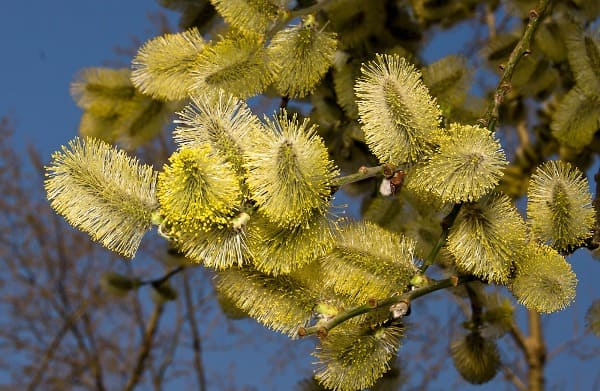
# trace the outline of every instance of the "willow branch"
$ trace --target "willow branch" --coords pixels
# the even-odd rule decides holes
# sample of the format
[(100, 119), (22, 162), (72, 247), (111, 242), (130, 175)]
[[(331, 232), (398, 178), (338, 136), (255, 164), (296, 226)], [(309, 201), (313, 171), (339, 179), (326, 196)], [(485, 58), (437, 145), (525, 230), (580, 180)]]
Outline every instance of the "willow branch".
[(137, 385), (140, 380), (145, 368), (147, 359), (149, 357), (153, 342), (158, 326), (159, 321), (164, 309), (164, 304), (156, 304), (153, 312), (147, 324), (140, 349), (138, 353), (134, 369), (124, 389), (126, 391), (131, 391)]
[(71, 328), (87, 309), (87, 308), (91, 301), (87, 299), (79, 305), (80, 306), (66, 318), (63, 325), (46, 349), (41, 359), (40, 365), (38, 367), (37, 371), (33, 377), (27, 388), (29, 390), (35, 390), (41, 381), (50, 361), (56, 352), (62, 340)]
[(278, 32), (287, 26), (288, 23), (294, 19), (300, 17), (319, 12), (321, 10), (325, 8), (333, 0), (321, 0), (312, 5), (308, 7), (293, 10), (289, 12), (287, 16), (276, 24), (267, 32), (266, 37), (266, 41), (268, 41)]
[(454, 276), (447, 279), (434, 282), (426, 286), (409, 291), (400, 295), (394, 295), (380, 301), (373, 300), (366, 304), (352, 308), (339, 314), (327, 321), (307, 328), (300, 328), (298, 334), (304, 336), (313, 334), (326, 335), (327, 332), (340, 324), (352, 318), (375, 310), (380, 308), (389, 307), (394, 304), (405, 303), (408, 307), (412, 300), (439, 290), (456, 286), (474, 279), (471, 277), (458, 277)]
[(192, 333), (192, 345), (194, 353), (194, 365), (199, 386), (199, 390), (202, 391), (206, 390), (206, 383), (204, 373), (204, 368), (202, 360), (202, 345), (200, 336), (198, 330), (198, 328), (192, 303), (192, 297), (187, 274), (183, 274), (184, 290), (184, 294), (187, 316), (186, 316), (190, 324), (190, 328)]
[(545, 382), (544, 377), (544, 367), (546, 360), (546, 349), (542, 333), (541, 320), (540, 314), (532, 310), (528, 311), (530, 335), (527, 340), (528, 354), (527, 358), (528, 368), (528, 386), (530, 391), (543, 391)]
[(442, 228), (442, 232), (437, 242), (428, 255), (421, 267), (421, 273), (423, 274), (435, 261), (440, 250), (445, 244), (450, 230), (457, 216), (460, 211), (462, 204), (455, 204), (452, 209), (446, 217), (442, 220), (441, 224)]
[(499, 115), (498, 110), (503, 101), (505, 96), (511, 90), (511, 80), (517, 64), (522, 57), (530, 53), (530, 46), (535, 32), (540, 22), (546, 14), (550, 4), (551, 0), (540, 0), (536, 8), (529, 12), (529, 21), (522, 36), (515, 47), (512, 51), (508, 59), (507, 63), (502, 66), (503, 72), (494, 92), (494, 97), (487, 109), (484, 119), (486, 126), (490, 131), (494, 131), (495, 126)]
[(331, 184), (332, 187), (337, 188), (341, 187), (341, 186), (377, 176), (382, 175), (389, 169), (391, 173), (391, 167), (385, 164), (379, 166), (373, 167), (369, 167), (363, 166), (358, 169), (358, 172), (344, 176), (338, 177), (333, 180)]
[(146, 285), (159, 286), (166, 282), (168, 280), (173, 276), (185, 269), (185, 266), (178, 266), (167, 273), (163, 276), (155, 279), (143, 281), (140, 282), (139, 285)]
[(506, 379), (510, 381), (515, 387), (518, 391), (528, 391), (527, 387), (517, 375), (509, 368), (503, 365), (502, 369), (505, 375)]

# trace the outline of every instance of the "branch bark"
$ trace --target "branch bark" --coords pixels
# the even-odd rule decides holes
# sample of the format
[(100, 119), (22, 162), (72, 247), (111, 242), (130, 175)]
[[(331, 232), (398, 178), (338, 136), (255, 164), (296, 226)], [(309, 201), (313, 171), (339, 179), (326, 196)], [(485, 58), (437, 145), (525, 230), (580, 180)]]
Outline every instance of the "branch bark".
[(155, 305), (155, 307), (146, 327), (141, 346), (137, 356), (136, 364), (132, 373), (123, 391), (131, 391), (139, 382), (142, 376), (146, 366), (146, 362), (152, 348), (153, 342), (158, 326), (159, 321), (164, 309), (164, 305), (161, 303)]

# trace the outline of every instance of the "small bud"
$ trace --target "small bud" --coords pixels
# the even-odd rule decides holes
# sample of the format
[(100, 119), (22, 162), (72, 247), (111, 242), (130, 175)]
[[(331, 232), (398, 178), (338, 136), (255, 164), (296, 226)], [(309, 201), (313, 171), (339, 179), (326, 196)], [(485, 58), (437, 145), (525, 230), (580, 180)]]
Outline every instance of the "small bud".
[(404, 176), (405, 178), (406, 174), (404, 171), (400, 170), (400, 171), (395, 172), (390, 180), (390, 187), (392, 195), (396, 195), (402, 186), (404, 181)]
[(535, 9), (533, 9), (529, 11), (529, 17), (531, 20), (536, 19), (539, 17), (539, 12)]
[(317, 335), (319, 339), (323, 339), (327, 337), (328, 333), (327, 329), (326, 329), (323, 327), (322, 327), (318, 329), (317, 334)]
[(315, 307), (314, 311), (319, 315), (329, 318), (334, 317), (339, 313), (339, 311), (337, 307), (327, 303), (318, 303)]
[(403, 317), (409, 313), (410, 307), (409, 303), (404, 301), (401, 301), (401, 302), (394, 304), (390, 306), (390, 310), (392, 317), (393, 320), (399, 319)]
[(373, 308), (377, 307), (378, 302), (377, 299), (373, 298), (369, 298), (367, 302), (367, 305)]
[(298, 334), (298, 336), (303, 337), (307, 335), (307, 331), (306, 330), (304, 327), (300, 327), (297, 332)]
[(381, 183), (380, 186), (379, 191), (381, 195), (386, 196), (391, 196), (393, 193), (392, 189), (391, 180), (386, 178), (384, 178)]

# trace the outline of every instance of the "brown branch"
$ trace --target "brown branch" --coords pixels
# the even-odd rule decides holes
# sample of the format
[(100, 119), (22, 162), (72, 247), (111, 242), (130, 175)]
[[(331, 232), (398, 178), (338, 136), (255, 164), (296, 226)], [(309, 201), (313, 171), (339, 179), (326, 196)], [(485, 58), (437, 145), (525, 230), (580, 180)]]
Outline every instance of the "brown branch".
[(472, 277), (460, 277), (452, 276), (450, 278), (434, 282), (426, 286), (409, 291), (400, 295), (394, 295), (379, 301), (375, 300), (363, 305), (355, 307), (341, 313), (325, 322), (306, 328), (300, 328), (298, 333), (301, 337), (312, 334), (326, 335), (327, 332), (343, 322), (355, 317), (372, 311), (379, 308), (389, 307), (395, 304), (404, 303), (406, 311), (412, 300), (417, 298), (445, 288), (454, 287), (463, 283), (474, 280)]
[(528, 387), (530, 391), (543, 391), (544, 387), (544, 367), (546, 360), (546, 348), (542, 333), (541, 322), (541, 317), (536, 311), (530, 310), (528, 312), (530, 335), (527, 339), (527, 350), (526, 355), (528, 366)]
[(540, 22), (546, 14), (550, 4), (551, 0), (540, 0), (536, 8), (530, 11), (528, 24), (522, 36), (511, 53), (506, 64), (502, 66), (503, 72), (495, 90), (492, 101), (486, 111), (483, 121), (488, 129), (493, 132), (499, 116), (498, 110), (503, 101), (505, 96), (511, 90), (511, 80), (517, 65), (521, 58), (530, 53), (530, 46), (535, 32)]
[(49, 364), (62, 340), (73, 325), (84, 313), (90, 303), (89, 298), (80, 304), (78, 308), (69, 315), (64, 321), (63, 325), (46, 349), (41, 359), (41, 361), (37, 371), (33, 377), (26, 390), (34, 390), (38, 387)]
[(164, 304), (160, 303), (155, 305), (154, 310), (148, 322), (137, 357), (134, 369), (124, 389), (126, 391), (130, 391), (137, 385), (141, 378), (145, 369), (148, 356), (149, 357), (150, 353), (158, 326), (159, 321), (164, 309)]
[(357, 182), (362, 180), (381, 175), (383, 175), (386, 170), (394, 172), (390, 167), (384, 164), (379, 166), (373, 167), (369, 167), (363, 166), (358, 169), (358, 172), (344, 176), (338, 177), (333, 180), (331, 184), (332, 188), (338, 188), (346, 184)]
[(522, 391), (528, 391), (527, 387), (523, 382), (509, 367), (503, 365), (502, 369), (505, 375), (505, 378), (513, 384), (517, 390)]
[(194, 363), (197, 379), (199, 386), (199, 390), (202, 391), (206, 390), (206, 384), (202, 359), (202, 346), (197, 324), (192, 303), (192, 297), (188, 279), (188, 275), (184, 273), (183, 276), (185, 305), (186, 303), (187, 318), (190, 324), (190, 328), (192, 333), (192, 344), (194, 352)]

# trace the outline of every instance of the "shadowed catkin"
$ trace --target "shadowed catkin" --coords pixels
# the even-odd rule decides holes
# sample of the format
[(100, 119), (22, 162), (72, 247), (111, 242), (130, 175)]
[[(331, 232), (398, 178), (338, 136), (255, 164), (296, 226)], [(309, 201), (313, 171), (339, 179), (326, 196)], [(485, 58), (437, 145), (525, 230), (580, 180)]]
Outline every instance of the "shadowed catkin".
[(267, 49), (271, 63), (277, 75), (275, 85), (278, 91), (285, 96), (301, 98), (312, 92), (317, 84), (327, 71), (332, 63), (337, 44), (336, 35), (318, 28), (317, 23), (314, 16), (310, 15), (296, 25), (280, 31), (273, 37)]
[(550, 127), (553, 135), (560, 143), (576, 149), (581, 149), (591, 142), (598, 128), (600, 121), (600, 99), (596, 96), (586, 95), (577, 85), (567, 93), (561, 100), (557, 108), (553, 113)]
[(361, 121), (367, 145), (382, 163), (398, 164), (415, 161), (431, 149), (430, 137), (440, 124), (440, 110), (434, 98), (430, 96), (427, 88), (421, 80), (421, 73), (403, 58), (396, 55), (384, 55), (378, 54), (376, 60), (363, 64), (360, 77), (355, 84), (360, 123)]
[(173, 34), (165, 34), (147, 41), (139, 50), (132, 62), (131, 80), (137, 89), (158, 99), (171, 100), (179, 100), (187, 97), (191, 86), (190, 72), (196, 67), (199, 54), (203, 49), (205, 42), (197, 28), (193, 28), (184, 32)]
[(174, 122), (178, 125), (174, 132), (174, 140), (181, 147), (191, 147), (206, 143), (231, 163), (239, 174), (243, 174), (243, 152), (256, 137), (256, 132), (263, 132), (262, 125), (256, 116), (252, 114), (246, 103), (221, 90), (213, 91), (208, 90), (191, 97), (192, 101), (184, 110), (178, 113), (178, 118)]
[(437, 151), (424, 163), (415, 167), (412, 185), (432, 193), (439, 197), (444, 201), (457, 203), (467, 201), (475, 201), (495, 187), (502, 175), (502, 170), (508, 163), (498, 140), (486, 129), (476, 126), (451, 124), (449, 131), (441, 131), (440, 136), (435, 138), (439, 145)]
[(483, 197), (476, 203), (464, 204), (449, 232), (447, 247), (455, 258), (456, 267), (460, 270), (492, 282), (501, 283), (506, 283), (512, 271), (515, 254), (525, 245), (526, 235), (526, 229), (525, 224), (508, 197), (503, 195), (491, 194)]
[(357, 222), (348, 224), (340, 229), (334, 248), (321, 259), (322, 271), (325, 285), (331, 288), (337, 293), (346, 295), (354, 302), (358, 304), (364, 304), (370, 299), (384, 298), (396, 292), (403, 292), (417, 271), (412, 259), (415, 245), (413, 241), (398, 234), (390, 232), (370, 222)]
[(491, 380), (497, 373), (501, 365), (499, 353), (495, 341), (483, 337), (477, 332), (472, 332), (461, 338), (451, 343), (450, 352), (455, 367), (462, 377), (469, 382), (475, 384), (482, 384)]
[(285, 8), (290, 0), (210, 0), (219, 14), (223, 17), (228, 24), (237, 29), (253, 31), (259, 33), (263, 33), (272, 25), (284, 16), (286, 12)]
[(73, 226), (89, 234), (92, 238), (108, 248), (130, 258), (133, 257), (145, 232), (151, 227), (151, 215), (158, 207), (155, 193), (156, 175), (151, 166), (141, 164), (137, 159), (99, 140), (74, 138), (61, 152), (54, 152), (51, 163), (46, 168), (45, 186), (52, 208), (64, 217)]
[(272, 82), (273, 76), (267, 66), (268, 60), (266, 51), (263, 46), (262, 37), (252, 34), (243, 34), (239, 32), (232, 32), (218, 42), (205, 46), (200, 54), (195, 68), (191, 71), (192, 85), (190, 95), (196, 94), (208, 89), (218, 90), (220, 88), (233, 95), (242, 99), (250, 97), (262, 92)]
[(334, 223), (319, 213), (315, 213), (306, 223), (290, 228), (285, 228), (271, 222), (266, 218), (257, 214), (252, 217), (257, 222), (248, 226), (248, 242), (249, 248), (253, 255), (253, 264), (259, 271), (273, 275), (288, 274), (324, 255), (333, 245), (334, 239), (333, 235)]
[(231, 165), (223, 160), (221, 156), (215, 153), (209, 145), (204, 144), (191, 148), (184, 148), (174, 153), (169, 159), (170, 165), (165, 165), (163, 172), (159, 174), (157, 193), (165, 223), (175, 231), (182, 231), (188, 233), (194, 233), (199, 230), (210, 231), (215, 225), (223, 227), (229, 224), (241, 201), (240, 183)]
[(252, 317), (267, 327), (295, 338), (299, 328), (307, 325), (312, 317), (314, 305), (317, 301), (316, 294), (288, 276), (273, 277), (249, 268), (230, 268), (217, 273), (216, 278), (216, 287), (219, 292)]
[(533, 175), (529, 184), (528, 195), (527, 215), (534, 235), (558, 250), (562, 250), (582, 244), (584, 240), (591, 236), (595, 220), (595, 213), (591, 204), (592, 200), (587, 179), (577, 168), (568, 163), (560, 161), (548, 161), (537, 168)]
[(595, 36), (587, 35), (580, 26), (572, 25), (566, 40), (568, 58), (570, 66), (578, 86), (584, 90), (587, 95), (596, 95), (600, 89), (600, 75), (598, 70), (600, 69), (600, 34), (596, 32)]
[(461, 105), (464, 101), (470, 86), (472, 70), (467, 65), (466, 58), (456, 55), (449, 55), (429, 65), (423, 69), (423, 82), (428, 88), (432, 96), (434, 96), (445, 111), (452, 107)]
[(331, 182), (338, 172), (328, 155), (328, 151), (322, 140), (316, 133), (316, 126), (309, 127), (307, 118), (300, 124), (295, 115), (289, 119), (285, 110), (272, 120), (266, 119), (267, 132), (260, 137), (256, 138), (246, 152), (247, 183), (253, 200), (257, 202), (258, 210), (271, 221), (283, 227), (291, 228), (304, 224), (316, 213), (323, 213), (328, 208), (331, 195)]
[(543, 313), (549, 313), (564, 309), (574, 300), (576, 291), (577, 278), (570, 265), (563, 257), (550, 247), (530, 242), (516, 261), (516, 274), (508, 286), (519, 303), (532, 310)]
[(94, 67), (92, 68), (86, 68), (80, 71), (70, 86), (70, 92), (76, 104), (81, 108), (97, 116), (110, 116), (120, 111), (125, 104), (135, 95), (135, 89), (130, 80), (130, 70), (126, 68), (117, 69)]
[(370, 387), (390, 369), (390, 362), (397, 353), (404, 330), (403, 326), (399, 325), (373, 328), (364, 325), (344, 324), (330, 331), (326, 337), (322, 338), (313, 355), (318, 359), (315, 377), (323, 387), (340, 391), (349, 391), (360, 390)]

